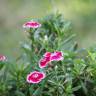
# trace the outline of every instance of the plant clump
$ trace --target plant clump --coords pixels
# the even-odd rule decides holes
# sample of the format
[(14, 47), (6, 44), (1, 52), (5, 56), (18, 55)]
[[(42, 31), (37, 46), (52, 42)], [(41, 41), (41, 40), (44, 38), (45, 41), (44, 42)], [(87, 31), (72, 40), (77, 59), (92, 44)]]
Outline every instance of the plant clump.
[(55, 14), (51, 14), (42, 18), (38, 19), (33, 19), (29, 21), (28, 21), (24, 24), (23, 25), (24, 30), (27, 32), (28, 40), (27, 42), (22, 45), (23, 52), (19, 59), (15, 59), (17, 60), (15, 61), (10, 62), (8, 57), (6, 61), (5, 59), (6, 56), (0, 55), (0, 96), (95, 96), (96, 94), (96, 50), (93, 48), (87, 49), (81, 48), (83, 49), (77, 49), (78, 45), (76, 42), (74, 33), (72, 30), (72, 26), (70, 22), (64, 19), (62, 14), (57, 13)]

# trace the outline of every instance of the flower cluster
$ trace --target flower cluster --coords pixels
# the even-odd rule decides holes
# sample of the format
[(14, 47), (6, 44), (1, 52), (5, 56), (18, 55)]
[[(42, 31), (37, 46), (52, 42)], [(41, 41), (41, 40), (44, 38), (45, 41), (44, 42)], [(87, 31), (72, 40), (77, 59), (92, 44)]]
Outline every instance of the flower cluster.
[[(59, 51), (56, 51), (52, 53), (50, 52), (46, 52), (43, 56), (39, 61), (39, 67), (41, 68), (45, 68), (50, 62), (55, 61), (60, 61), (64, 59), (63, 57), (63, 53)], [(32, 72), (31, 73), (27, 75), (27, 82), (30, 83), (39, 83), (40, 82), (46, 77), (44, 72), (34, 71)], [(41, 24), (38, 22), (32, 21), (30, 21), (26, 23), (23, 25), (23, 28), (37, 28), (41, 27)]]
[(59, 61), (63, 60), (63, 53), (59, 51), (55, 51), (54, 53), (48, 52), (45, 53), (43, 58), (39, 61), (39, 67), (42, 68), (46, 67), (51, 61)]

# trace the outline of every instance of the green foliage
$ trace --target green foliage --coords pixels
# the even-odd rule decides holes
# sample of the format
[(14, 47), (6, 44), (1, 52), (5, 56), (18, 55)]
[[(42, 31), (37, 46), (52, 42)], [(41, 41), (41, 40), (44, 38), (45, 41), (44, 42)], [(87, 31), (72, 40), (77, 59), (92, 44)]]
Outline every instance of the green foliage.
[[(0, 71), (2, 72), (0, 75), (0, 96), (95, 96), (96, 92), (96, 50), (94, 49), (81, 49), (79, 50), (77, 49), (78, 45), (74, 40), (74, 35), (71, 29), (71, 23), (65, 20), (61, 14), (55, 13), (57, 14), (52, 14), (43, 18), (44, 19), (34, 19), (37, 21), (41, 23), (42, 25), (40, 28), (36, 29), (28, 29), (27, 31), (29, 39), (29, 40), (28, 44), (23, 44), (22, 47), (24, 49), (24, 53), (21, 57), (22, 62), (16, 61), (15, 63), (13, 62), (9, 63), (9, 61), (5, 62), (5, 63), (2, 67), (2, 63), (0, 63)], [(57, 51), (55, 50), (62, 51), (64, 54), (64, 61), (52, 62), (51, 66), (48, 66), (44, 69), (40, 69), (38, 66), (38, 62), (46, 51), (51, 52)], [(26, 81), (26, 77), (29, 72), (33, 71), (35, 70), (42, 71), (46, 72), (46, 78), (38, 84), (28, 84)]]

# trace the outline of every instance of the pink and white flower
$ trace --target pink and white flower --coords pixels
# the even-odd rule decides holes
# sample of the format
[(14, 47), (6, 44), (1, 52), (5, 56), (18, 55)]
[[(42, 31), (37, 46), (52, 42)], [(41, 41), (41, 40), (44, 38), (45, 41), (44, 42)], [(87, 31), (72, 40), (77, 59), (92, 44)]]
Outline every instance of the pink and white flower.
[(30, 22), (25, 22), (27, 23), (23, 24), (23, 28), (36, 28), (41, 27), (41, 24), (38, 22), (32, 21), (28, 21)]
[(40, 69), (41, 68), (45, 68), (51, 61), (60, 61), (64, 59), (63, 54), (62, 52), (58, 51), (57, 51), (53, 53), (49, 52), (47, 52), (43, 55), (44, 57), (40, 59), (39, 64)]
[(50, 57), (52, 53), (51, 52), (47, 52), (42, 56), (46, 57)]
[(45, 73), (36, 71), (32, 72), (31, 73), (27, 75), (27, 82), (30, 83), (38, 83), (42, 81), (45, 77)]
[(52, 61), (60, 61), (64, 59), (63, 54), (63, 53), (59, 51), (55, 51), (57, 52), (52, 53), (50, 59)]
[(6, 59), (7, 58), (3, 55), (0, 55), (0, 61), (5, 61)]
[(50, 61), (50, 57), (42, 57), (44, 58), (40, 59), (39, 63), (39, 67), (42, 68), (46, 67)]

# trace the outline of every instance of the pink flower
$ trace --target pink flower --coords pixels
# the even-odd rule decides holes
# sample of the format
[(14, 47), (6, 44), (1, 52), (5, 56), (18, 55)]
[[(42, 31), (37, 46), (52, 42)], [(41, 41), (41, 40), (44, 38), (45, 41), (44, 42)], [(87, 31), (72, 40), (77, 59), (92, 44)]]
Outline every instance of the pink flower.
[(64, 59), (63, 57), (63, 53), (59, 51), (55, 51), (57, 52), (52, 53), (50, 59), (52, 61), (60, 61)]
[(39, 62), (39, 67), (42, 68), (46, 67), (50, 61), (50, 57), (43, 57)]
[(27, 82), (30, 83), (38, 83), (42, 81), (42, 79), (46, 78), (45, 77), (45, 73), (36, 71), (32, 72), (31, 73), (27, 75)]
[(40, 59), (39, 63), (39, 67), (42, 68), (46, 67), (51, 61), (60, 61), (64, 59), (63, 57), (63, 53), (59, 51), (57, 51), (53, 53), (49, 52), (47, 52), (42, 56), (45, 56), (41, 59)]
[(0, 61), (5, 61), (6, 59), (7, 58), (3, 55), (0, 55)]
[(33, 21), (28, 21), (30, 22), (26, 22), (23, 26), (23, 28), (36, 28), (41, 27), (41, 24), (37, 22)]
[(47, 52), (42, 56), (46, 57), (50, 57), (52, 53), (51, 52)]

